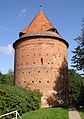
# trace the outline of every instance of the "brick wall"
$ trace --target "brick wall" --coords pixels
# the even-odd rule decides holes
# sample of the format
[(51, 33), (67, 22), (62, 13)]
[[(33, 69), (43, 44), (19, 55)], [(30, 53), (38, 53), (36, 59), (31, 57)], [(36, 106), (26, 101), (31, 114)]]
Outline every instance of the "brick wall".
[(31, 88), (29, 89), (35, 90), (39, 89), (43, 94), (41, 107), (45, 107), (51, 105), (56, 105), (60, 103), (66, 103), (67, 91), (67, 86), (68, 88), (67, 81), (67, 47), (65, 43), (57, 39), (51, 38), (38, 38), (34, 37), (36, 38), (31, 38), (29, 39), (27, 38), (20, 41), (16, 44), (15, 49), (15, 83), (18, 85), (20, 85), (26, 88)]

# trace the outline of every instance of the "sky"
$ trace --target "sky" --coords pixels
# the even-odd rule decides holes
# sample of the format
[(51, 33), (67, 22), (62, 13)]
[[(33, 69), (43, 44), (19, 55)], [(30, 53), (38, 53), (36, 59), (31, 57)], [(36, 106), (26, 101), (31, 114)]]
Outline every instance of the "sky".
[(84, 0), (0, 0), (0, 72), (5, 73), (7, 73), (9, 69), (15, 70), (14, 69), (14, 50), (12, 47), (13, 42), (19, 38), (19, 32), (25, 28), (33, 19), (38, 12), (39, 12), (40, 8), (39, 6), (41, 1), (42, 6), (42, 10), (54, 26), (65, 40), (69, 43), (68, 54), (68, 67), (71, 68), (71, 59), (73, 55), (72, 53), (71, 53), (77, 45), (77, 43), (72, 39), (74, 39), (80, 34), (82, 26), (82, 19), (84, 16)]

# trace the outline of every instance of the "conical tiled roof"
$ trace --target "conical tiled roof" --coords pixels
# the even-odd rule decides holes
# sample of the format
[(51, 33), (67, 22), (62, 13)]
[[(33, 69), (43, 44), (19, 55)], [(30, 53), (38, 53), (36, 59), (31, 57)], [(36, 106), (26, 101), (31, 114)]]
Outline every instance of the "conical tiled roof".
[(50, 29), (53, 29), (54, 27), (52, 24), (41, 10), (39, 13), (38, 11), (38, 13), (31, 23), (22, 31), (20, 33), (24, 34), (30, 32), (44, 31), (46, 31)]
[(13, 47), (15, 48), (16, 43), (23, 39), (27, 37), (52, 37), (57, 38), (57, 39), (62, 41), (63, 42), (67, 45), (67, 48), (69, 46), (67, 42), (67, 41), (64, 40), (58, 32), (56, 28), (55, 30), (55, 28), (45, 15), (42, 11), (39, 11), (38, 13), (29, 25), (23, 30), (19, 33), (19, 39), (17, 40), (13, 43)]

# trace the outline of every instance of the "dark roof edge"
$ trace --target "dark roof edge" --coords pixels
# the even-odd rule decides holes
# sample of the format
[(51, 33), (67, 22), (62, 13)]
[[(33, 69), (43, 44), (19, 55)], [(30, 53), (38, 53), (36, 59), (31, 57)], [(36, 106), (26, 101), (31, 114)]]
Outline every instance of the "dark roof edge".
[(24, 38), (28, 38), (35, 37), (33, 38), (38, 37), (42, 37), (40, 38), (44, 37), (49, 38), (49, 37), (52, 38), (56, 38), (61, 41), (65, 43), (68, 49), (69, 46), (68, 42), (62, 38), (59, 34), (54, 35), (52, 34), (43, 34), (39, 33), (41, 34), (35, 34), (37, 33), (33, 34), (32, 33), (30, 34), (26, 35), (28, 34), (22, 35), (24, 36), (20, 38), (13, 43), (13, 47), (15, 50), (15, 47), (16, 43), (24, 39)]

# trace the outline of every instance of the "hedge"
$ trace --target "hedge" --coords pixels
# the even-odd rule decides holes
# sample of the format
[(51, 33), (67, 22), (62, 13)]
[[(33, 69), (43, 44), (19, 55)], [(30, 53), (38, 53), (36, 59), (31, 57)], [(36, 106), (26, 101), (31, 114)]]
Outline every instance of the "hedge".
[(0, 85), (0, 115), (13, 111), (17, 110), (22, 116), (22, 113), (29, 112), (27, 111), (38, 109), (40, 106), (41, 93), (38, 92), (40, 91), (33, 91), (27, 90), (23, 88), (15, 86), (5, 85)]

